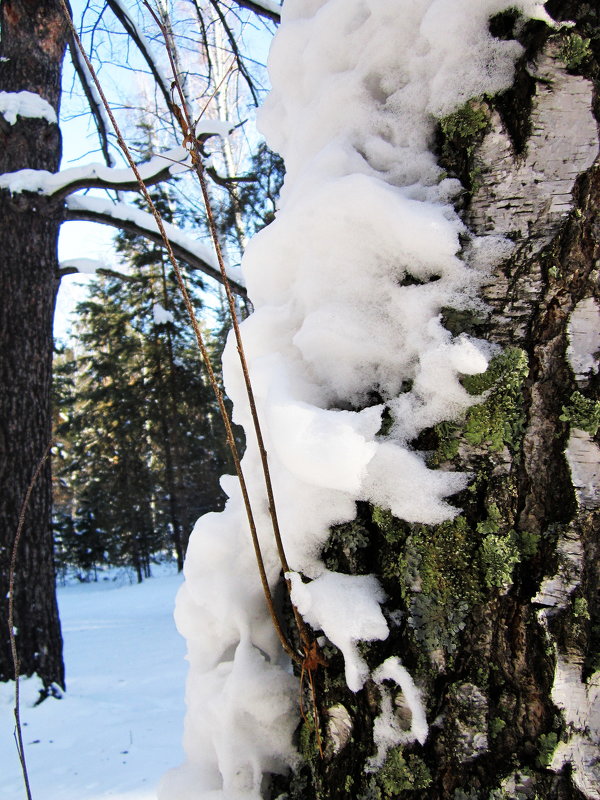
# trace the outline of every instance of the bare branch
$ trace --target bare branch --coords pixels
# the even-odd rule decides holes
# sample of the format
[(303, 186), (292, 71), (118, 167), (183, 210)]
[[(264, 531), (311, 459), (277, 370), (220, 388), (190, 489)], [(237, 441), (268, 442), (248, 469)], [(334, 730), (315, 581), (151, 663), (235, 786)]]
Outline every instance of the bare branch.
[(228, 190), (230, 190), (236, 185), (240, 183), (250, 183), (254, 182), (258, 179), (255, 174), (240, 176), (223, 177), (212, 167), (205, 167), (206, 172), (216, 184)]
[(208, 33), (202, 12), (197, 0), (192, 0), (194, 6), (196, 11), (197, 17), (201, 32), (201, 41), (203, 46), (208, 68), (208, 84), (210, 85), (212, 80), (213, 68), (210, 51), (208, 44)]
[[(237, 311), (219, 239), (202, 159), (201, 145), (195, 137), (191, 137), (192, 161), (201, 187), (210, 233), (226, 293), (239, 361), (242, 371), (261, 463), (273, 533), (304, 655), (303, 659), (290, 643), (279, 622), (267, 577), (250, 500), (227, 413), (223, 414), (239, 481), (245, 504), (258, 567), (265, 596), (273, 624), (285, 652), (304, 668), (310, 652), (319, 653), (318, 646), (312, 638), (302, 617), (292, 599), (292, 585), (288, 575), (290, 571), (280, 530), (269, 464), (245, 350), (237, 316)], [(171, 65), (175, 87), (180, 96), (183, 110), (180, 121), (183, 134), (194, 129), (194, 125), (185, 106), (182, 86), (178, 79), (174, 57), (169, 48), (169, 39), (165, 36), (165, 44)], [(147, 0), (143, 1), (152, 13)], [(159, 24), (164, 36), (164, 28)]]
[(108, 130), (102, 108), (94, 91), (93, 84), (90, 82), (85, 63), (81, 58), (78, 48), (71, 37), (69, 43), (69, 48), (74, 69), (78, 76), (89, 105), (95, 124), (100, 142), (102, 152), (106, 163), (109, 167), (114, 166), (114, 160), (109, 150)]
[(245, 81), (253, 98), (254, 104), (258, 107), (259, 103), (258, 96), (252, 79), (244, 63), (238, 48), (235, 37), (221, 9), (217, 0), (209, 0), (223, 27), (228, 39), (239, 70)]
[(148, 49), (145, 39), (141, 37), (137, 27), (133, 21), (125, 12), (119, 3), (114, 0), (106, 0), (107, 4), (127, 32), (135, 43), (147, 64), (165, 100), (167, 107), (171, 109), (172, 101), (169, 88)]

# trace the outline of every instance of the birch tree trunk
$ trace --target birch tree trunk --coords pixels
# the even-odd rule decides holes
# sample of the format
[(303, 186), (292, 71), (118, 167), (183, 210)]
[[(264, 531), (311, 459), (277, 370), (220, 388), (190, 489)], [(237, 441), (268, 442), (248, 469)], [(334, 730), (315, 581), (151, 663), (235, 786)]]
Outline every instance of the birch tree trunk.
[[(20, 510), (32, 475), (51, 438), (50, 392), (52, 352), (52, 324), (56, 292), (58, 287), (57, 241), (63, 203), (25, 192), (13, 197), (5, 190), (0, 191), (0, 472), (0, 620), (0, 681), (14, 677), (7, 625), (9, 563)], [(56, 685), (64, 687), (61, 633), (55, 596), (53, 552), (51, 526), (51, 480), (49, 459), (32, 492), (18, 554), (14, 597), (16, 638), (21, 675), (39, 674), (47, 693)], [(13, 93), (28, 92), (38, 96), (58, 113), (61, 83), (61, 71), (67, 33), (58, 3), (53, 0), (3, 0), (0, 4), (2, 38), (0, 44), (0, 91)], [(0, 174), (28, 168), (56, 171), (60, 163), (61, 141), (58, 125), (46, 118), (27, 116), (24, 109), (13, 124), (0, 115)]]
[[(598, 427), (600, 423), (598, 352), (600, 345), (600, 180), (597, 83), (600, 72), (600, 15), (595, 4), (556, 1), (545, 6), (557, 20), (575, 20), (575, 27), (553, 32), (541, 23), (527, 23), (518, 36), (527, 51), (518, 66), (513, 88), (499, 97), (475, 100), (440, 123), (437, 146), (441, 163), (466, 186), (459, 211), (473, 234), (497, 234), (515, 243), (509, 256), (490, 258), (491, 273), (483, 294), (488, 307), (479, 317), (449, 311), (445, 323), (455, 334), (464, 331), (502, 347), (484, 375), (464, 380), (474, 394), (487, 390), (484, 401), (470, 409), (463, 424), (442, 424), (423, 433), (414, 446), (429, 453), (430, 465), (470, 471), (474, 477), (468, 489), (455, 498), (463, 513), (440, 526), (410, 525), (371, 505), (360, 504), (357, 520), (332, 531), (325, 555), (327, 568), (355, 574), (376, 572), (386, 591), (389, 608), (403, 612), (391, 619), (389, 639), (360, 647), (371, 669), (397, 653), (427, 699), (428, 738), (423, 746), (415, 742), (389, 750), (383, 766), (374, 767), (373, 723), (384, 709), (398, 731), (410, 729), (411, 713), (400, 688), (370, 681), (355, 696), (345, 688), (343, 658), (335, 651), (328, 652), (329, 667), (318, 672), (317, 696), (324, 737), (324, 758), (320, 758), (309, 713), (299, 729), (304, 766), (288, 779), (277, 779), (272, 796), (387, 800), (391, 798), (486, 800), (493, 798), (600, 798), (600, 683), (599, 466)], [(515, 15), (508, 11), (493, 20), (492, 33), (508, 38), (514, 35)], [(465, 251), (465, 257), (482, 265), (488, 254)]]

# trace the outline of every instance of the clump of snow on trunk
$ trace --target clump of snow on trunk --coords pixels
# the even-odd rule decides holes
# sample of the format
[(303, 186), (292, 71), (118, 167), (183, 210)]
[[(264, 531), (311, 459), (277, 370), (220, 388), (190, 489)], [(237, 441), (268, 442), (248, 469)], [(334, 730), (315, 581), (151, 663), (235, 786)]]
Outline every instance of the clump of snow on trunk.
[[(435, 524), (457, 513), (444, 499), (467, 485), (466, 475), (430, 470), (409, 443), (423, 428), (460, 416), (471, 402), (458, 377), (486, 369), (486, 347), (465, 337), (454, 338), (441, 324), (442, 307), (469, 308), (474, 302), (482, 275), (459, 259), (459, 236), (465, 229), (450, 204), (460, 185), (443, 177), (431, 151), (436, 119), (453, 111), (474, 95), (501, 90), (511, 84), (514, 61), (523, 52), (517, 43), (493, 39), (488, 30), (489, 17), (511, 5), (534, 17), (548, 19), (540, 4), (524, 0), (398, 0), (287, 0), (268, 64), (274, 89), (261, 112), (260, 123), (270, 145), (284, 156), (287, 173), (277, 217), (249, 246), (243, 262), (248, 291), (256, 312), (241, 326), (271, 466), (280, 522), (298, 605), (312, 627), (324, 633), (344, 651), (349, 688), (358, 692), (369, 673), (355, 646), (357, 640), (385, 639), (388, 631), (378, 605), (385, 599), (375, 577), (340, 575), (327, 570), (319, 557), (332, 525), (354, 519), (357, 499), (374, 503), (409, 521)], [(297, 759), (292, 739), (298, 720), (298, 687), (272, 629), (261, 590), (239, 488), (229, 476), (222, 481), (229, 500), (223, 513), (203, 516), (191, 537), (185, 568), (186, 582), (177, 599), (176, 620), (188, 643), (190, 666), (184, 743), (189, 763), (166, 777), (162, 798), (259, 798), (265, 773), (287, 769)], [(281, 580), (260, 465), (235, 346), (230, 341), (224, 356), (224, 377), (236, 420), (247, 432), (248, 448), (243, 460), (271, 585)], [(424, 738), (427, 729), (417, 690), (410, 692), (416, 739)], [(381, 435), (381, 414), (387, 405), (395, 420), (390, 434)], [(393, 661), (402, 689), (411, 685), (399, 663)], [(388, 725), (378, 745), (391, 745)], [(305, 585), (297, 572), (314, 581)]]

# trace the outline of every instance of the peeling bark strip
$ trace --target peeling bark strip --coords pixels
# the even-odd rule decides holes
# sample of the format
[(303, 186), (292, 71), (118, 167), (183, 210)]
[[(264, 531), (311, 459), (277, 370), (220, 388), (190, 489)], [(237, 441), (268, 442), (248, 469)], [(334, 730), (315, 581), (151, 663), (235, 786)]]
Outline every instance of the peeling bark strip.
[[(12, 543), (17, 527), (19, 509), (31, 477), (31, 467), (38, 461), (51, 436), (50, 395), (52, 348), (52, 323), (57, 283), (56, 245), (63, 204), (36, 197), (11, 197), (7, 191), (0, 191), (0, 298), (0, 486), (0, 620), (7, 620), (8, 567)], [(52, 537), (50, 526), (51, 502), (50, 464), (46, 465), (34, 489), (18, 555), (15, 596), (16, 641), (22, 675), (38, 674), (48, 694), (64, 686), (61, 633), (55, 597)], [(30, 92), (48, 102), (58, 114), (61, 83), (61, 70), (67, 35), (58, 4), (51, 0), (1, 0), (0, 92)], [(57, 171), (60, 162), (61, 144), (59, 127), (45, 119), (19, 116), (14, 125), (0, 125), (0, 174), (27, 168)], [(0, 631), (0, 681), (14, 678), (7, 629), (3, 622)]]
[(552, 41), (529, 67), (536, 89), (530, 114), (531, 134), (527, 139), (524, 153), (517, 155), (513, 141), (497, 111), (492, 115), (490, 130), (477, 150), (473, 168), (479, 172), (480, 188), (474, 192), (467, 216), (471, 228), (476, 232), (511, 237), (527, 246), (531, 256), (549, 243), (557, 232), (564, 217), (573, 207), (573, 189), (577, 177), (591, 167), (598, 155), (598, 127), (592, 111), (593, 83), (580, 75), (572, 75), (559, 59), (560, 45)]

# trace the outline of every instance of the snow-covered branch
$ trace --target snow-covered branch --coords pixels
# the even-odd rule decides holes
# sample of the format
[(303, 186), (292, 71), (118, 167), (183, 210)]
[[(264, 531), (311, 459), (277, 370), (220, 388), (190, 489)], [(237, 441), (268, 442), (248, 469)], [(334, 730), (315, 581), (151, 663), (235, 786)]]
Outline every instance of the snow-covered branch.
[[(80, 166), (53, 173), (43, 170), (26, 169), (0, 175), (0, 189), (5, 188), (13, 194), (25, 191), (56, 198), (65, 197), (79, 190), (95, 188), (120, 191), (139, 191), (139, 184), (132, 169), (111, 167), (96, 163)], [(138, 165), (138, 169), (145, 184), (149, 186), (168, 180), (175, 175), (185, 172), (191, 168), (191, 161), (188, 151), (182, 147), (177, 147), (154, 156), (149, 160)], [(195, 135), (203, 141), (214, 135), (227, 136), (233, 127), (227, 122), (221, 120), (201, 119), (196, 126)], [(239, 181), (245, 178), (225, 179), (211, 167), (206, 170), (219, 185), (225, 185), (232, 180)]]
[[(6, 188), (13, 194), (25, 191), (57, 198), (65, 197), (81, 189), (98, 188), (106, 189), (139, 191), (139, 185), (131, 168), (112, 168), (98, 163), (66, 169), (56, 173), (40, 170), (23, 169), (13, 173), (6, 173), (0, 176), (0, 189)], [(146, 185), (154, 185), (190, 168), (189, 156), (185, 148), (179, 147), (156, 156), (139, 165), (139, 171)]]
[(273, 0), (236, 0), (237, 5), (247, 8), (262, 16), (266, 17), (275, 22), (280, 22), (281, 9), (281, 5)]
[(117, 271), (107, 267), (104, 262), (95, 259), (83, 258), (75, 258), (60, 262), (58, 274), (60, 278), (69, 275), (96, 274), (119, 278), (120, 280), (127, 281), (135, 280), (135, 278), (129, 274)]
[[(94, 270), (93, 274), (116, 278), (125, 281), (134, 281), (133, 277), (125, 273), (103, 267)], [(60, 279), (68, 275), (77, 275), (90, 274), (91, 271), (79, 269), (75, 266), (69, 266), (64, 268), (61, 267), (58, 272), (58, 275)]]
[[(131, 233), (143, 236), (159, 244), (163, 244), (155, 219), (151, 214), (124, 203), (113, 203), (109, 200), (86, 196), (70, 196), (66, 202), (66, 221), (90, 221), (109, 225)], [(217, 260), (211, 249), (201, 242), (194, 240), (175, 225), (163, 222), (166, 232), (176, 257), (186, 263), (190, 268), (199, 270), (215, 280), (222, 281)], [(237, 270), (230, 268), (228, 274), (232, 289), (238, 296), (246, 297), (246, 292), (241, 275)]]

